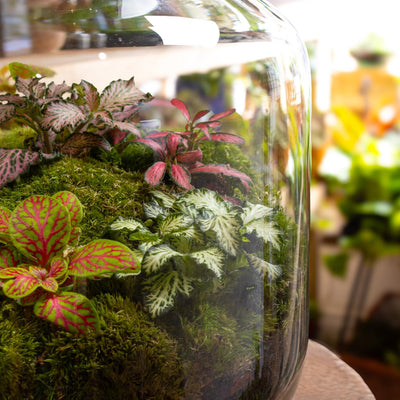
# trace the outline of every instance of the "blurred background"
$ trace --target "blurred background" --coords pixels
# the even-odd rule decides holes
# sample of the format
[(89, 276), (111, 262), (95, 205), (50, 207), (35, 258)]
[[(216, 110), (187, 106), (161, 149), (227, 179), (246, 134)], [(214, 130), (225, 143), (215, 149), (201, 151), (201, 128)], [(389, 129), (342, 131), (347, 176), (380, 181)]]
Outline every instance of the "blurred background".
[(311, 311), (310, 336), (335, 351), (363, 377), (379, 400), (400, 399), (400, 40), (400, 2), (394, 0), (270, 0), (292, 23), (307, 46), (311, 64), (313, 85), (311, 217)]

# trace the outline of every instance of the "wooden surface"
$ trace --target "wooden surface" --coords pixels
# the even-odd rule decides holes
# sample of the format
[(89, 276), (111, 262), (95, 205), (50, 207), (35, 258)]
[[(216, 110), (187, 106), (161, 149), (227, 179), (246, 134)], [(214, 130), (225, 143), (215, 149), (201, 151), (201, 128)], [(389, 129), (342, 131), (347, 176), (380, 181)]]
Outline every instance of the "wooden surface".
[(298, 387), (293, 400), (374, 400), (375, 398), (371, 391), (363, 380), (360, 375), (333, 353), (323, 346), (313, 341), (309, 341), (308, 349)]

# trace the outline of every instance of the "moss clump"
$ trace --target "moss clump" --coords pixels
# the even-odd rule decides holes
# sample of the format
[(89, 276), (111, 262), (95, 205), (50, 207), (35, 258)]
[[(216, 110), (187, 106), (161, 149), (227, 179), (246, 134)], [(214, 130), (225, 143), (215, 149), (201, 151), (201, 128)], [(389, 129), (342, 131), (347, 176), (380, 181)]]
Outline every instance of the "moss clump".
[(72, 191), (79, 199), (83, 205), (85, 214), (81, 225), (82, 233), (80, 243), (84, 244), (91, 240), (102, 236), (107, 226), (118, 216), (130, 217), (135, 216), (140, 217), (142, 210), (142, 204), (148, 193), (150, 187), (144, 182), (142, 174), (136, 173), (130, 173), (93, 159), (73, 159), (66, 158), (38, 167), (33, 176), (25, 177), (13, 185), (0, 189), (0, 205), (13, 210), (17, 202), (21, 201), (34, 194), (40, 194), (51, 195), (62, 190)]
[(126, 299), (109, 295), (103, 295), (92, 299), (101, 316), (102, 326), (101, 332), (95, 335), (78, 336), (56, 328), (36, 318), (27, 323), (22, 309), (8, 301), (4, 301), (0, 309), (0, 340), (0, 377), (0, 386), (2, 398), (10, 400), (23, 399), (47, 400), (52, 399), (90, 400), (137, 399), (178, 399), (182, 397), (182, 387), (183, 375), (176, 349), (176, 344), (166, 333), (156, 326), (137, 305)]
[(29, 145), (33, 143), (37, 136), (37, 133), (32, 129), (28, 127), (24, 126), (20, 126), (18, 125), (8, 130), (4, 129), (0, 129), (0, 148), (7, 148), (11, 149), (18, 148), (29, 148)]

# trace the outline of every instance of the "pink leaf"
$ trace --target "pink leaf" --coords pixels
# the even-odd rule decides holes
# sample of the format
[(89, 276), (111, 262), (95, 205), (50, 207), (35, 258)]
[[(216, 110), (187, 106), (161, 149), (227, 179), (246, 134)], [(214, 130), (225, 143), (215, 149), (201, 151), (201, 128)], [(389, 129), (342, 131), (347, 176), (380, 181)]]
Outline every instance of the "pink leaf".
[(234, 108), (229, 110), (219, 113), (215, 114), (210, 118), (210, 121), (216, 121), (228, 116), (234, 113), (236, 111)]
[(71, 225), (69, 213), (65, 206), (55, 199), (45, 196), (31, 196), (18, 205), (14, 211), (10, 220), (10, 230), (14, 244), (22, 254), (29, 258), (34, 260), (42, 267), (46, 266), (50, 259), (62, 253), (68, 243), (70, 237)]
[(15, 105), (11, 104), (1, 104), (0, 102), (0, 123), (3, 123), (9, 120), (14, 116), (16, 109)]
[(81, 294), (75, 293), (64, 292), (60, 294), (49, 294), (39, 299), (34, 306), (34, 314), (41, 318), (62, 327), (68, 331), (77, 333), (86, 334), (90, 331), (98, 331), (99, 327), (99, 321), (97, 313), (90, 300)]
[(84, 91), (84, 97), (85, 103), (89, 110), (92, 112), (96, 111), (98, 109), (100, 101), (100, 97), (98, 92), (94, 85), (84, 80), (82, 80), (80, 84), (83, 87)]
[(201, 129), (204, 133), (208, 140), (209, 138), (210, 140), (210, 135), (208, 129), (208, 127), (206, 123), (199, 123), (201, 124), (197, 124), (196, 127)]
[(173, 164), (171, 168), (170, 175), (173, 180), (177, 185), (181, 187), (189, 190), (194, 188), (190, 183), (190, 174), (187, 169), (177, 164)]
[(181, 153), (176, 156), (176, 160), (181, 163), (188, 164), (193, 164), (202, 160), (202, 151), (200, 150), (196, 150), (192, 151), (188, 151), (183, 153)]
[(181, 136), (174, 134), (170, 134), (167, 138), (167, 148), (169, 153), (171, 157), (175, 157), (177, 150), (178, 147), (182, 140)]
[(208, 165), (204, 165), (193, 168), (190, 169), (190, 173), (203, 173), (222, 174), (227, 176), (236, 177), (240, 179), (242, 179), (246, 181), (251, 182), (251, 178), (249, 177), (245, 174), (235, 169), (229, 167), (223, 164), (206, 164)]
[(161, 159), (165, 159), (165, 151), (163, 147), (156, 141), (151, 139), (143, 138), (138, 138), (140, 139), (135, 139), (131, 141), (134, 142), (139, 142), (144, 144), (148, 146), (155, 152), (159, 155)]
[(160, 182), (163, 178), (166, 170), (166, 163), (161, 161), (156, 163), (146, 170), (145, 175), (145, 179), (147, 183), (151, 186), (155, 186), (160, 183)]
[(205, 110), (201, 111), (197, 113), (196, 114), (193, 119), (193, 123), (194, 122), (198, 120), (210, 112), (209, 110)]
[(217, 133), (215, 134), (211, 134), (211, 138), (209, 138), (213, 141), (216, 141), (228, 143), (238, 144), (242, 144), (246, 141), (243, 138), (237, 135), (226, 133)]
[(131, 250), (122, 244), (111, 240), (100, 239), (98, 240), (94, 240), (78, 250), (74, 253), (68, 267), (70, 275), (81, 277), (85, 277), (98, 276), (110, 273), (114, 273), (128, 270), (133, 273), (133, 272), (138, 273), (140, 268), (139, 267), (135, 257)]
[(29, 170), (30, 166), (37, 164), (40, 160), (39, 153), (21, 149), (0, 149), (0, 188), (11, 182)]
[(115, 129), (111, 129), (107, 134), (110, 139), (111, 142), (114, 146), (120, 143), (126, 138), (127, 134), (127, 132), (121, 131), (120, 129), (116, 128), (113, 128)]
[(11, 216), (11, 211), (6, 208), (0, 208), (0, 243), (11, 244), (11, 240), (9, 232), (9, 220)]
[(181, 100), (177, 99), (172, 99), (171, 102), (175, 107), (179, 109), (187, 121), (190, 121), (190, 115), (186, 106)]
[(120, 129), (118, 130), (123, 131), (131, 133), (137, 137), (140, 137), (140, 132), (135, 123), (124, 121), (126, 122), (118, 121), (114, 120), (112, 123), (114, 127)]

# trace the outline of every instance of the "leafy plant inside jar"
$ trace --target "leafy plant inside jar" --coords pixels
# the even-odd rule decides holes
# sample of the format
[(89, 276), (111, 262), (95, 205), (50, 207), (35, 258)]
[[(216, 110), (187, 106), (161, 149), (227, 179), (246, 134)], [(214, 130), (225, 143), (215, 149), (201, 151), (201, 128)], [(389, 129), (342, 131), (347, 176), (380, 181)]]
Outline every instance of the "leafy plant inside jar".
[(140, 270), (139, 264), (133, 253), (124, 245), (114, 241), (103, 239), (94, 240), (82, 247), (78, 246), (80, 230), (79, 226), (83, 213), (81, 204), (76, 196), (70, 192), (62, 191), (50, 197), (35, 195), (26, 199), (18, 205), (13, 212), (5, 208), (0, 208), (0, 288), (4, 295), (18, 301), (24, 306), (32, 306), (35, 315), (62, 327), (68, 331), (84, 334), (99, 330), (99, 319), (96, 310), (90, 300), (75, 289), (86, 280), (104, 278), (116, 273), (138, 274)]
[(22, 126), (28, 126), (35, 132), (36, 137), (29, 149), (24, 148), (12, 149), (0, 148), (0, 188), (28, 171), (31, 165), (38, 164), (44, 160), (66, 155), (75, 157), (84, 155), (94, 148), (111, 149), (110, 141), (105, 138), (105, 134), (115, 127), (138, 136), (139, 132), (132, 118), (137, 111), (139, 102), (151, 100), (151, 96), (143, 93), (135, 86), (133, 78), (126, 80), (117, 80), (110, 83), (100, 94), (94, 86), (88, 82), (82, 80), (80, 84), (67, 85), (42, 82), (40, 77), (34, 77), (22, 78), (30, 67), (24, 64), (12, 63), (10, 69), (15, 80), (16, 94), (6, 94), (0, 95), (0, 126), (11, 121)]

